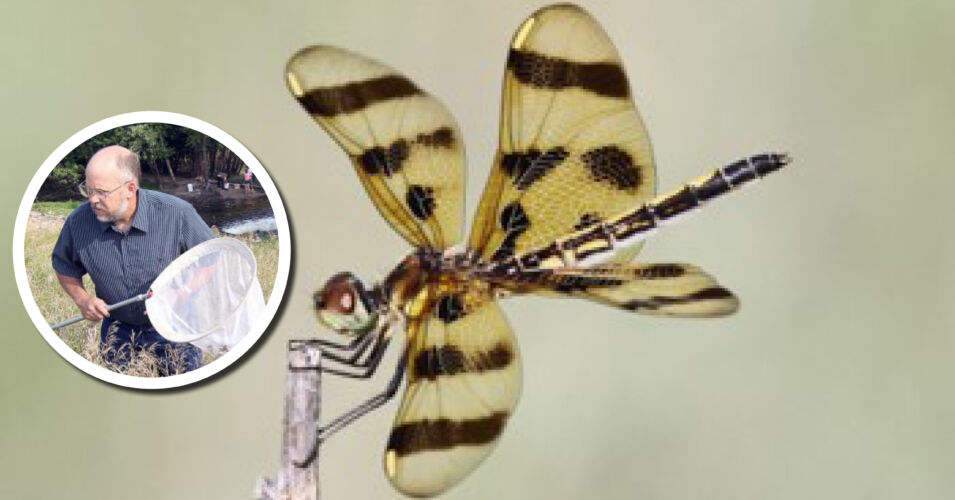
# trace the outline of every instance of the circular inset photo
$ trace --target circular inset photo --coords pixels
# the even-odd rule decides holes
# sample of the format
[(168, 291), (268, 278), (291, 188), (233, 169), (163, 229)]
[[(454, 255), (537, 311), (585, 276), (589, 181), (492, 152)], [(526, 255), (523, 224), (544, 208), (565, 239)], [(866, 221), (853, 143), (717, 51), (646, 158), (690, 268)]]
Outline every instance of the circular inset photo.
[(32, 180), (21, 203), (16, 222), (13, 252), (15, 272), (21, 296), (34, 323), (48, 343), (74, 366), (101, 380), (127, 387), (151, 389), (178, 387), (209, 377), (236, 361), (262, 336), (282, 300), (289, 273), (291, 245), (287, 216), (275, 185), (251, 152), (222, 130), (190, 116), (163, 112), (138, 112), (115, 116), (91, 125), (70, 138), (48, 157)]

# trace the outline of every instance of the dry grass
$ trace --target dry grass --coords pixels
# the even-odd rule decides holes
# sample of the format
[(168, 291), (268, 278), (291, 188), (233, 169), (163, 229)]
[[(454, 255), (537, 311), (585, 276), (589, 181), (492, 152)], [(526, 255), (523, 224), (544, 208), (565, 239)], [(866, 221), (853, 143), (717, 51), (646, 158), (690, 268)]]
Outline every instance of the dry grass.
[[(32, 211), (26, 229), (24, 254), (26, 271), (35, 302), (43, 316), (51, 324), (79, 315), (79, 310), (62, 289), (51, 266), (50, 256), (65, 219), (65, 214), (56, 208), (36, 207), (41, 209)], [(100, 353), (100, 322), (82, 321), (59, 329), (55, 332), (69, 347), (94, 364), (109, 368)], [(250, 235), (244, 235), (237, 238), (252, 249), (258, 263), (258, 278), (266, 298), (271, 293), (278, 267), (278, 239), (274, 237)], [(154, 352), (142, 351), (129, 354), (129, 367), (124, 373), (137, 376), (150, 377), (159, 376), (157, 359)], [(93, 288), (88, 276), (84, 276), (84, 285), (92, 292)], [(205, 354), (202, 364), (207, 364), (216, 358)], [(172, 360), (173, 367), (177, 366), (177, 360)]]
[[(88, 344), (83, 348), (93, 351), (100, 364), (108, 368), (131, 376), (148, 377), (162, 376), (162, 368), (155, 344), (148, 349), (133, 350), (129, 344), (120, 344), (118, 338), (114, 334), (118, 328), (114, 325), (110, 325), (107, 334), (107, 347), (100, 352), (98, 335)], [(172, 349), (166, 356), (166, 374), (185, 373), (187, 365), (186, 356), (181, 349)], [(103, 358), (111, 359), (112, 365), (107, 363)], [(132, 337), (134, 344), (136, 340), (135, 332)], [(84, 351), (83, 355), (86, 359), (90, 359)], [(203, 364), (210, 362), (204, 359)]]
[(270, 296), (278, 270), (279, 256), (278, 240), (277, 236), (265, 235), (251, 233), (235, 236), (230, 236), (246, 244), (252, 251), (255, 256), (257, 264), (257, 277), (262, 288), (263, 294), (267, 303)]

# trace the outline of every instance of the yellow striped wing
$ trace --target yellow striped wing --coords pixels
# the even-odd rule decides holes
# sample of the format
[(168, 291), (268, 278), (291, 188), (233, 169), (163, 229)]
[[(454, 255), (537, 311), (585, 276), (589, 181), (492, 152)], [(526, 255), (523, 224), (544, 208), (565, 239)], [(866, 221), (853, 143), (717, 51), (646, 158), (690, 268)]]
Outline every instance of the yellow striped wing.
[(408, 385), (392, 430), (385, 455), (386, 474), (396, 489), (410, 496), (430, 497), (441, 493), (459, 482), (478, 466), (493, 449), (519, 398), (521, 376), (520, 359), (515, 340), (507, 321), (497, 303), (488, 297), (475, 297), (467, 292), (445, 292), (438, 295), (433, 307), (410, 332)]
[(566, 268), (532, 271), (517, 278), (495, 277), (493, 283), (515, 292), (562, 297), (579, 297), (642, 314), (679, 317), (714, 317), (732, 314), (739, 308), (738, 298), (730, 291), (719, 284), (716, 279), (698, 267), (688, 264), (657, 263), (633, 265), (604, 265), (585, 268)]
[(464, 182), (464, 149), (456, 123), (443, 104), (390, 67), (366, 57), (337, 47), (313, 46), (301, 50), (289, 60), (286, 73), (289, 89), (309, 114), (348, 154), (363, 185), (381, 213), (394, 229), (413, 245), (438, 249), (447, 248), (460, 240), (462, 230)]
[(561, 236), (589, 226), (650, 199), (654, 195), (655, 175), (650, 141), (633, 101), (620, 58), (606, 33), (590, 15), (578, 6), (560, 4), (537, 11), (520, 27), (511, 44), (504, 81), (499, 150), (479, 207), (468, 245), (486, 260), (501, 260), (546, 245)]

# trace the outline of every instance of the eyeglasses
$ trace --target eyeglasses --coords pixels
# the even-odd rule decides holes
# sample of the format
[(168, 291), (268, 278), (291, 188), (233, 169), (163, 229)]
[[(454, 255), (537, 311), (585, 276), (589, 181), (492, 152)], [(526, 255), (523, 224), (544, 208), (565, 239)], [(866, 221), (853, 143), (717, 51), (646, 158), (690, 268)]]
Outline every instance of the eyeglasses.
[(121, 184), (115, 188), (111, 190), (91, 189), (87, 186), (85, 181), (78, 185), (78, 189), (81, 194), (85, 197), (89, 198), (93, 195), (103, 198), (107, 197), (131, 181), (126, 181)]

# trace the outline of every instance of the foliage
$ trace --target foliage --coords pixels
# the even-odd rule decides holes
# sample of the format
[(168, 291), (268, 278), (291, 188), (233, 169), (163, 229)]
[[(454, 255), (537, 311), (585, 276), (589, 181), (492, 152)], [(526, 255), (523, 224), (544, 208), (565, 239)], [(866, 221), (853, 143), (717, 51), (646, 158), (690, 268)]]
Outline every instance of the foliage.
[(38, 201), (82, 200), (76, 186), (83, 181), (85, 166), (96, 151), (110, 145), (122, 145), (139, 155), (144, 178), (142, 185), (155, 185), (162, 190), (168, 182), (177, 183), (177, 177), (196, 177), (213, 178), (220, 173), (230, 176), (238, 175), (246, 167), (238, 157), (222, 144), (200, 132), (176, 125), (161, 123), (140, 123), (115, 128), (97, 135), (77, 147), (61, 160), (44, 182), (37, 196)]
[(64, 161), (53, 169), (51, 173), (44, 182), (38, 194), (37, 199), (45, 201), (54, 201), (76, 199), (82, 199), (77, 187), (82, 182), (84, 175), (84, 166), (76, 163)]

